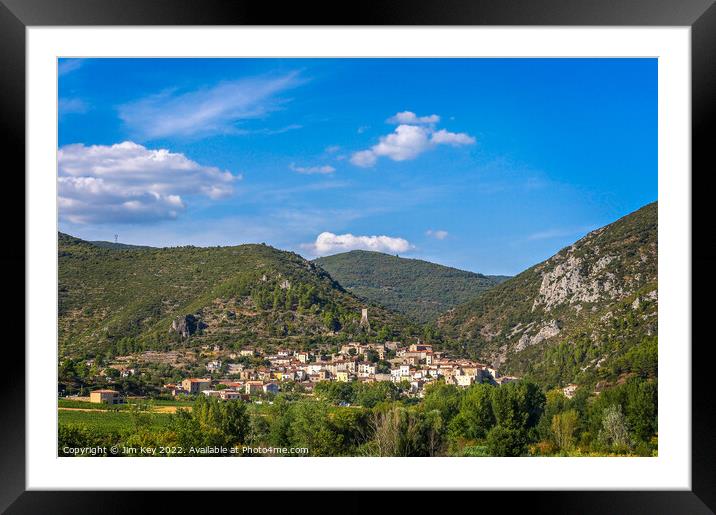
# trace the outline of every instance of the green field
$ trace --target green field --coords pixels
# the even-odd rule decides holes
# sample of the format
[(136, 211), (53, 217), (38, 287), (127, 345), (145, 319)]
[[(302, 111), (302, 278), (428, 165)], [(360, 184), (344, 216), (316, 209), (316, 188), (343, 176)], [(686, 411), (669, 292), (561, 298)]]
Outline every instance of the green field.
[[(99, 430), (105, 432), (122, 432), (135, 430), (135, 423), (132, 414), (128, 411), (86, 411), (58, 410), (58, 422), (62, 425), (70, 425)], [(146, 418), (149, 425), (149, 429), (156, 430), (166, 429), (169, 423), (170, 418), (170, 414), (162, 413), (141, 414), (141, 416)]]
[(119, 410), (121, 411), (128, 410), (131, 405), (140, 405), (165, 406), (191, 407), (192, 399), (186, 400), (148, 399), (130, 399), (128, 403), (112, 405), (101, 403), (92, 403), (87, 401), (64, 398), (58, 399), (58, 408), (74, 408), (100, 410), (115, 411)]

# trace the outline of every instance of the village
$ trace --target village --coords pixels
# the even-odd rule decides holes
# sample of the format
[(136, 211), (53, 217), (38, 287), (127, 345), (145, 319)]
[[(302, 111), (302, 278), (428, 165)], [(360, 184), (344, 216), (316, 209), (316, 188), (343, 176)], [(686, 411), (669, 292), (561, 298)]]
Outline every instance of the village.
[[(279, 347), (270, 353), (261, 347), (248, 346), (235, 351), (223, 349), (220, 345), (204, 345), (198, 353), (182, 356), (176, 351), (162, 353), (150, 351), (142, 354), (147, 361), (163, 360), (174, 367), (184, 367), (180, 362), (187, 359), (195, 364), (202, 361), (204, 374), (199, 377), (186, 377), (178, 381), (161, 385), (161, 395), (179, 398), (201, 394), (223, 400), (255, 400), (259, 397), (270, 397), (282, 391), (290, 391), (311, 395), (319, 382), (364, 383), (389, 382), (398, 385), (404, 396), (420, 398), (424, 396), (426, 386), (438, 381), (464, 389), (476, 383), (488, 382), (498, 386), (519, 378), (501, 375), (496, 368), (470, 359), (450, 357), (447, 353), (434, 349), (432, 344), (418, 341), (407, 346), (398, 340), (375, 343), (347, 342), (329, 352), (325, 347), (310, 352)], [(133, 356), (122, 356), (109, 366), (114, 374), (124, 378), (142, 374)], [(94, 403), (117, 404), (123, 402), (120, 393), (113, 389), (103, 388), (90, 391), (89, 401)], [(368, 310), (363, 308), (360, 326), (369, 326)], [(108, 368), (99, 373), (106, 377)]]
[[(515, 377), (503, 376), (494, 368), (468, 359), (451, 359), (441, 352), (433, 350), (432, 344), (417, 343), (402, 347), (399, 342), (367, 343), (352, 342), (342, 345), (339, 352), (328, 356), (290, 350), (278, 350), (275, 354), (265, 355), (260, 349), (246, 349), (228, 355), (230, 360), (240, 357), (262, 358), (268, 365), (250, 367), (243, 364), (228, 363), (224, 368), (228, 377), (220, 379), (204, 378), (188, 378), (178, 383), (165, 384), (164, 389), (173, 396), (199, 394), (226, 400), (244, 398), (257, 394), (275, 394), (282, 390), (282, 386), (288, 382), (296, 384), (306, 393), (311, 393), (318, 382), (326, 381), (370, 383), (384, 381), (404, 384), (407, 395), (422, 397), (426, 386), (438, 380), (461, 387), (468, 387), (472, 384), (487, 381), (499, 385), (515, 380)], [(209, 372), (222, 369), (223, 362), (214, 359), (206, 365)], [(380, 370), (380, 363), (389, 363), (391, 368)]]

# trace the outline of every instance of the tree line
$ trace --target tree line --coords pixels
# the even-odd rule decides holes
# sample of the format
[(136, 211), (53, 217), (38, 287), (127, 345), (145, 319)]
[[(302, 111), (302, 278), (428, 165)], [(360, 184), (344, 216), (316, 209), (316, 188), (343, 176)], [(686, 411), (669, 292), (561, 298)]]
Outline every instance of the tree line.
[(542, 391), (534, 382), (516, 381), (499, 387), (478, 383), (464, 390), (441, 382), (428, 386), (423, 399), (406, 398), (403, 394), (404, 385), (382, 382), (370, 384), (352, 383), (318, 383), (314, 397), (306, 397), (291, 391), (274, 396), (272, 403), (259, 405), (238, 401), (224, 401), (200, 396), (193, 402), (191, 410), (177, 410), (164, 430), (157, 431), (150, 426), (151, 412), (133, 411), (134, 429), (123, 432), (102, 432), (92, 428), (60, 425), (59, 448), (105, 445), (148, 446), (175, 446), (187, 454), (190, 447), (307, 447), (309, 456), (525, 456), (654, 455), (657, 451), (657, 385), (655, 381), (634, 376), (623, 384), (608, 389), (597, 395), (581, 390), (570, 400), (560, 390)]

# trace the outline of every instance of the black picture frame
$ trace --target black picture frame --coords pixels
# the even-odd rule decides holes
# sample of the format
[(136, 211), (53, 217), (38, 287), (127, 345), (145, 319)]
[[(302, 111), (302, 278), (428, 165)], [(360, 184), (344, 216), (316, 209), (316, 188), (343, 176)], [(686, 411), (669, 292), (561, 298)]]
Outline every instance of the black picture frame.
[[(709, 198), (713, 191), (705, 184), (716, 169), (711, 137), (716, 109), (716, 10), (713, 0), (623, 0), (615, 3), (596, 0), (470, 0), (403, 0), (354, 4), (290, 3), (279, 6), (269, 2), (202, 0), (0, 0), (0, 121), (5, 158), (13, 157), (14, 167), (6, 166), (6, 181), (16, 180), (14, 191), (24, 191), (25, 144), (25, 29), (30, 26), (145, 25), (416, 25), (691, 26), (692, 77), (692, 275), (700, 279), (693, 284), (693, 293), (716, 291), (716, 249)], [(712, 513), (716, 511), (716, 433), (710, 424), (715, 412), (710, 381), (710, 341), (706, 327), (713, 302), (698, 302), (695, 294), (692, 303), (692, 489), (688, 491), (574, 491), (486, 492), (454, 494), (456, 499), (501, 510), (522, 504), (533, 513), (553, 512), (582, 513)], [(5, 370), (3, 380), (2, 455), (0, 489), (0, 509), (12, 513), (78, 513), (91, 512), (120, 513), (139, 510), (152, 500), (162, 502), (162, 512), (184, 511), (195, 506), (205, 510), (245, 493), (218, 492), (131, 492), (25, 491), (25, 366), (25, 351), (19, 343), (24, 336), (17, 331), (4, 347)], [(24, 226), (16, 222), (20, 207), (5, 201), (2, 208), (16, 235), (6, 234), (15, 243), (4, 246), (0, 261), (5, 271), (25, 269)], [(318, 503), (356, 510), (365, 494), (351, 491)], [(296, 493), (271, 493), (268, 503), (285, 507), (296, 502)], [(421, 494), (405, 500), (402, 510), (422, 502)], [(17, 272), (5, 272), (16, 280), (18, 292), (25, 289)], [(705, 339), (696, 338), (700, 330), (704, 331)], [(14, 327), (22, 327), (15, 315)]]

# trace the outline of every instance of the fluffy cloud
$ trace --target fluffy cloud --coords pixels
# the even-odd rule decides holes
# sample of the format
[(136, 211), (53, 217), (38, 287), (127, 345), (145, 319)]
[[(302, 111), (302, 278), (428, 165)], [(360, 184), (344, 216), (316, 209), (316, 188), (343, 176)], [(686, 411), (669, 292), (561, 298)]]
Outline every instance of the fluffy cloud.
[(376, 156), (385, 156), (396, 161), (411, 160), (429, 148), (428, 130), (422, 127), (411, 125), (400, 125), (396, 128), (394, 133), (381, 137), (380, 142), (371, 149)]
[(428, 116), (419, 117), (414, 113), (410, 111), (404, 111), (398, 113), (387, 120), (388, 123), (401, 124), (409, 124), (413, 125), (420, 124), (435, 124), (440, 121), (440, 117), (435, 114)]
[(293, 171), (303, 174), (331, 174), (335, 172), (335, 168), (329, 165), (307, 167), (297, 166), (293, 163), (288, 167)]
[(426, 235), (434, 238), (439, 240), (443, 240), (447, 237), (449, 233), (447, 231), (443, 230), (434, 230), (430, 229), (426, 231)]
[[(271, 78), (262, 77), (223, 82), (213, 87), (179, 94), (172, 92), (165, 92), (134, 102), (119, 106), (119, 116), (133, 133), (140, 138), (149, 140), (174, 136), (187, 137), (202, 137), (217, 134), (237, 132), (236, 124), (243, 120), (258, 118), (278, 109), (281, 103), (275, 96), (301, 83), (296, 73), (291, 73), (283, 76)], [(287, 130), (300, 127), (292, 124)], [(282, 133), (286, 128), (277, 130)]]
[(215, 200), (233, 194), (233, 183), (241, 177), (214, 167), (203, 166), (178, 153), (173, 153), (165, 149), (152, 150), (130, 141), (121, 143), (109, 146), (76, 144), (63, 147), (58, 151), (58, 184), (60, 217), (74, 223), (143, 223), (175, 218), (187, 207), (182, 196), (201, 195)]
[(348, 233), (339, 235), (329, 232), (323, 232), (316, 237), (315, 243), (308, 245), (317, 255), (326, 255), (354, 250), (369, 250), (394, 254), (408, 251), (414, 247), (407, 240), (398, 237), (380, 236), (358, 236)]
[(475, 138), (470, 136), (465, 133), (453, 133), (442, 129), (431, 134), (431, 142), (437, 144), (445, 144), (453, 146), (466, 145), (475, 144)]
[(352, 155), (350, 161), (355, 165), (361, 167), (373, 167), (379, 157), (387, 157), (394, 161), (412, 160), (428, 150), (438, 145), (444, 145), (457, 146), (475, 144), (475, 139), (465, 133), (454, 133), (443, 129), (436, 131), (432, 124), (439, 121), (437, 114), (426, 117), (417, 117), (414, 113), (406, 111), (398, 114), (388, 120), (405, 121), (396, 127), (393, 133), (381, 137), (378, 143), (369, 149), (358, 151)]

